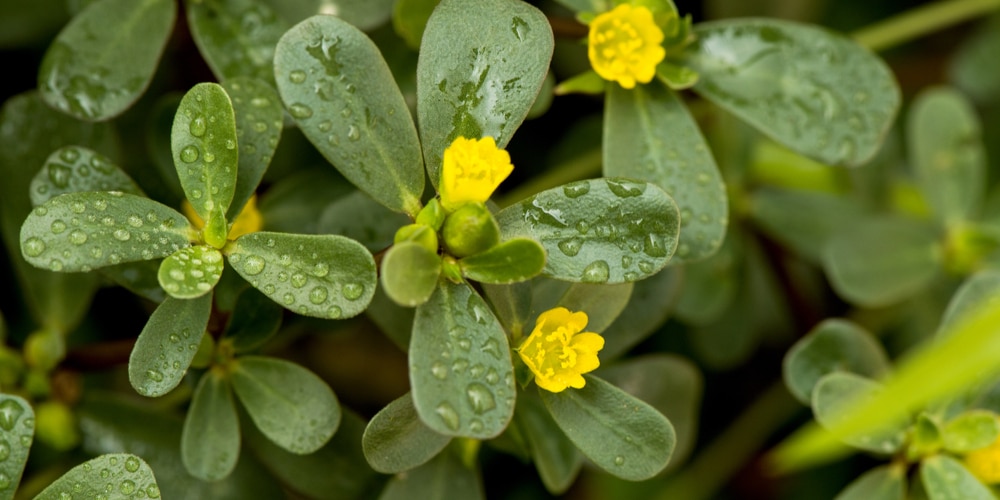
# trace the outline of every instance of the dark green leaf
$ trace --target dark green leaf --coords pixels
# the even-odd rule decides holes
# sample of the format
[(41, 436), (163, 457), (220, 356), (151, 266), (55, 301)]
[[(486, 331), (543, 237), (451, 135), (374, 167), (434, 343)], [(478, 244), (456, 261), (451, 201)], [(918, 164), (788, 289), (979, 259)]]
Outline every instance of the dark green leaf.
[(128, 454), (110, 454), (97, 457), (75, 467), (57, 479), (34, 498), (38, 500), (62, 500), (73, 497), (90, 498), (106, 498), (110, 500), (125, 500), (135, 498), (160, 498), (160, 491), (152, 470), (140, 457)]
[(458, 137), (472, 138), (493, 137), (500, 148), (506, 145), (533, 105), (548, 71), (554, 43), (551, 29), (545, 16), (534, 7), (522, 2), (510, 0), (443, 0), (430, 17), (422, 41), (417, 72), (417, 109), (425, 162), (431, 182), (437, 187), (444, 150)]
[(606, 360), (616, 358), (650, 335), (667, 320), (670, 314), (672, 305), (681, 289), (683, 272), (678, 269), (668, 268), (644, 280), (635, 283), (628, 305), (608, 328), (603, 333), (605, 344), (600, 356)]
[(175, 114), (183, 94), (178, 92), (170, 92), (160, 97), (150, 108), (146, 125), (145, 144), (152, 162), (163, 183), (159, 188), (163, 197), (160, 201), (170, 206), (178, 206), (183, 196), (183, 191), (173, 159), (171, 148), (170, 135)]
[(899, 90), (891, 71), (880, 59), (850, 39), (819, 27), (773, 19), (744, 18), (695, 24), (695, 42), (688, 46), (686, 63), (700, 75), (694, 90), (791, 149), (828, 164), (855, 166), (863, 164), (876, 153), (896, 115), (901, 99)]
[(181, 439), (181, 459), (188, 472), (193, 476), (205, 481), (215, 481), (228, 477), (233, 470), (240, 455), (240, 426), (229, 382), (223, 375), (212, 370), (203, 375), (194, 393), (183, 427)]
[(709, 326), (718, 321), (737, 297), (745, 264), (743, 241), (739, 233), (731, 232), (716, 253), (708, 258), (685, 265), (683, 271), (683, 288), (674, 306), (674, 313), (677, 318), (690, 325), (699, 326)]
[(297, 454), (308, 454), (320, 449), (333, 435), (340, 423), (341, 411), (335, 395), (326, 383), (312, 372), (294, 363), (274, 358), (255, 356), (243, 356), (235, 363), (231, 373), (233, 389), (259, 430), (272, 441), (288, 451)]
[(655, 409), (599, 378), (585, 374), (586, 384), (582, 389), (568, 389), (557, 394), (539, 389), (543, 401), (558, 425), (569, 438), (587, 457), (604, 470), (618, 477), (629, 480), (643, 480), (651, 478), (665, 468), (673, 452), (676, 441), (676, 435), (670, 421)]
[(112, 266), (107, 266), (100, 269), (100, 273), (117, 284), (140, 296), (157, 303), (162, 302), (167, 295), (159, 283), (157, 276), (161, 261), (156, 259), (147, 261), (138, 261)]
[(39, 89), (44, 100), (54, 108), (84, 120), (99, 121), (110, 119), (126, 110), (140, 97), (149, 84), (173, 27), (176, 16), (176, 8), (172, 0), (100, 0), (89, 5), (66, 26), (50, 46), (41, 64), (38, 77)]
[(987, 447), (1000, 437), (1000, 421), (995, 413), (985, 410), (974, 410), (964, 413), (946, 423), (943, 429), (942, 435), (944, 448), (952, 453), (961, 454)]
[(417, 242), (408, 241), (392, 246), (382, 258), (381, 277), (382, 289), (388, 297), (398, 304), (409, 307), (413, 307), (425, 303), (430, 297), (436, 288), (441, 271), (441, 258), (436, 254)]
[(255, 289), (248, 288), (238, 295), (236, 303), (225, 330), (225, 337), (231, 340), (233, 347), (238, 354), (256, 349), (261, 346), (278, 332), (282, 319), (282, 308)]
[(204, 245), (183, 248), (175, 252), (162, 261), (158, 271), (158, 281), (163, 288), (170, 296), (180, 299), (191, 299), (202, 296), (210, 292), (220, 279), (224, 268), (222, 254), (214, 248)]
[(850, 199), (824, 193), (790, 190), (759, 189), (753, 193), (750, 205), (751, 217), (765, 232), (803, 257), (814, 263), (819, 263), (824, 248), (833, 235), (847, 230), (862, 221), (866, 211), (862, 205)]
[(33, 440), (35, 430), (34, 425), (34, 412), (30, 404), (19, 396), (8, 394), (0, 394), (0, 456), (4, 457), (0, 464), (1, 483), (4, 487), (0, 489), (0, 499), (5, 500), (13, 499), (25, 467)]
[(187, 300), (168, 298), (154, 311), (137, 339), (129, 360), (129, 380), (138, 393), (148, 397), (156, 397), (164, 395), (173, 389), (180, 383), (197, 351), (208, 322), (211, 311), (212, 295), (208, 294), (197, 299)]
[(834, 500), (906, 500), (906, 469), (897, 465), (887, 465), (872, 469), (855, 480), (837, 496)]
[[(812, 391), (812, 406), (816, 419), (823, 427), (830, 428), (839, 424), (848, 409), (876, 397), (882, 386), (874, 381), (852, 373), (842, 372), (832, 372), (819, 379)], [(907, 421), (897, 421), (888, 424), (880, 429), (872, 432), (844, 437), (843, 441), (852, 446), (877, 453), (888, 455), (899, 450), (905, 440), (905, 430), (908, 425)]]
[(232, 78), (242, 76), (253, 77), (273, 84), (274, 78), (272, 63), (277, 42), (289, 27), (286, 21), (278, 16), (267, 4), (259, 0), (184, 0), (185, 7), (192, 36), (205, 60), (220, 81), (227, 81)]
[[(259, 80), (243, 77), (238, 77), (224, 82), (223, 87), (231, 98), (235, 116), (238, 151), (238, 170), (233, 199), (226, 213), (226, 220), (234, 221), (255, 191), (270, 163), (279, 142), (283, 125), (283, 110), (280, 99), (273, 88)], [(268, 71), (270, 75), (270, 59), (268, 58)]]
[(0, 3), (0, 47), (6, 50), (13, 48), (26, 46), (49, 39), (55, 34), (68, 19), (67, 4), (66, 0), (41, 0), (28, 3), (10, 2)]
[(371, 252), (379, 252), (392, 244), (394, 235), (399, 228), (409, 223), (409, 218), (404, 215), (391, 211), (362, 192), (355, 191), (327, 205), (320, 215), (317, 229), (322, 234), (339, 234), (353, 239), (361, 243)]
[(676, 256), (683, 261), (700, 260), (716, 252), (723, 240), (728, 222), (728, 206), (725, 187), (714, 160), (696, 123), (674, 92), (659, 85), (646, 85), (627, 90), (617, 85), (609, 85), (604, 125), (603, 169), (605, 176), (630, 178), (650, 182), (660, 187), (673, 198), (680, 210), (681, 230)]
[(503, 239), (524, 236), (540, 242), (548, 254), (544, 275), (569, 281), (613, 284), (644, 279), (664, 267), (676, 248), (680, 230), (678, 210), (672, 199), (655, 185), (621, 179), (594, 179), (569, 184), (542, 192), (502, 210), (497, 216)]
[(89, 191), (119, 191), (142, 196), (143, 192), (126, 173), (104, 156), (84, 147), (74, 146), (66, 146), (52, 153), (42, 168), (31, 182), (30, 193), (32, 204), (37, 206), (60, 194)]
[(536, 241), (526, 238), (515, 238), (503, 242), (483, 252), (463, 258), (459, 262), (464, 276), (475, 281), (492, 284), (508, 284), (525, 281), (541, 273), (545, 265), (546, 259), (546, 252)]
[(920, 467), (920, 475), (929, 500), (992, 500), (996, 499), (990, 489), (977, 480), (963, 465), (954, 458), (944, 455), (939, 455), (923, 460)]
[(400, 306), (386, 295), (384, 285), (377, 288), (371, 303), (365, 311), (366, 316), (388, 337), (392, 340), (401, 351), (406, 352), (409, 346), (415, 312), (415, 308)]
[(281, 38), (275, 54), (275, 73), (279, 91), (290, 113), (309, 140), (340, 172), (360, 189), (388, 208), (415, 216), (421, 207), (419, 198), (423, 191), (424, 175), (421, 166), (420, 144), (408, 109), (389, 69), (374, 43), (356, 28), (335, 16), (315, 16), (297, 25)]
[(421, 421), (413, 404), (411, 396), (407, 393), (389, 404), (373, 417), (365, 430), (362, 442), (365, 457), (370, 465), (379, 472), (392, 474), (409, 470), (421, 465), (440, 453), (451, 440), (451, 438), (433, 431)]
[(949, 73), (952, 81), (968, 95), (978, 102), (986, 103), (995, 102), (1000, 94), (1000, 72), (996, 66), (992, 64), (995, 57), (995, 49), (1000, 43), (1000, 16), (994, 15), (989, 21), (985, 21), (979, 29), (966, 39), (951, 59)]
[(583, 457), (558, 426), (542, 403), (536, 391), (529, 390), (519, 392), (514, 419), (518, 429), (524, 434), (535, 466), (547, 490), (554, 495), (559, 495), (565, 492), (572, 484), (583, 464)]
[(422, 500), (481, 500), (485, 498), (479, 474), (464, 465), (454, 453), (445, 451), (429, 462), (404, 474), (398, 475), (391, 480), (378, 500), (412, 500), (418, 498)]
[(532, 282), (524, 282), (508, 285), (495, 285), (483, 284), (484, 297), (491, 306), (507, 332), (518, 337), (524, 332), (524, 327), (531, 315)]
[(300, 314), (323, 318), (336, 319), (352, 317), (363, 311), (371, 300), (376, 284), (375, 264), (372, 255), (358, 243), (347, 238), (333, 235), (300, 235), (265, 232), (257, 232), (242, 236), (226, 248), (233, 268), (252, 285), (273, 300)]
[(175, 210), (143, 197), (117, 192), (85, 192), (60, 195), (35, 208), (24, 222), (21, 231), (22, 253), (27, 261), (35, 266), (55, 271), (71, 272), (88, 271), (96, 268), (128, 262), (166, 257), (181, 248), (189, 246), (193, 231), (186, 218)]
[(418, 307), (414, 323), (409, 352), (409, 369), (413, 402), (423, 422), (434, 431), (447, 435), (484, 439), (499, 435), (510, 421), (514, 408), (515, 392), (513, 370), (507, 337), (500, 324), (483, 300), (469, 285), (442, 280), (428, 302)]
[(340, 198), (353, 192), (353, 187), (336, 172), (327, 168), (313, 168), (299, 171), (281, 179), (271, 186), (261, 197), (258, 207), (262, 216), (265, 229), (271, 231), (311, 234), (317, 234), (319, 218), (315, 215), (321, 213), (330, 204), (330, 200)]
[(628, 304), (634, 286), (633, 282), (614, 285), (601, 285), (582, 283), (573, 283), (560, 298), (555, 306), (564, 307), (572, 311), (582, 311), (588, 315), (588, 322), (585, 331), (601, 334), (618, 317)]

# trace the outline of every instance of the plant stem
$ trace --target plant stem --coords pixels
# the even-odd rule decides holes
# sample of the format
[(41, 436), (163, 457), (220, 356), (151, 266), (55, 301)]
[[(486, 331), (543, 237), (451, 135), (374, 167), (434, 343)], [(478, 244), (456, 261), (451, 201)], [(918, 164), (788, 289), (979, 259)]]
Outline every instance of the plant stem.
[(569, 161), (562, 163), (540, 175), (534, 177), (523, 184), (499, 197), (495, 200), (499, 206), (505, 207), (522, 200), (541, 191), (573, 181), (601, 175), (602, 157), (601, 149), (595, 149), (577, 156)]
[(684, 469), (668, 481), (656, 498), (664, 500), (679, 499), (700, 500), (709, 498), (727, 483), (765, 444), (768, 438), (781, 426), (803, 409), (802, 405), (792, 398), (782, 382), (778, 381), (771, 386), (720, 435), (710, 444)]
[(1000, 8), (1000, 0), (945, 0), (919, 7), (858, 30), (851, 35), (854, 40), (874, 51), (879, 51), (894, 47), (915, 39), (964, 21), (978, 17)]

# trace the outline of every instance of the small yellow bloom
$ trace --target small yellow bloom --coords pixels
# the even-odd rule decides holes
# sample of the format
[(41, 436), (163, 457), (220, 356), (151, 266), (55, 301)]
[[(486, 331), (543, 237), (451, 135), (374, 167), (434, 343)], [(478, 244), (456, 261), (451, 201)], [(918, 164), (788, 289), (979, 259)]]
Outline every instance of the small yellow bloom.
[(497, 148), (495, 141), (491, 136), (480, 139), (470, 139), (459, 137), (444, 151), (440, 187), (441, 205), (450, 212), (466, 202), (486, 202), (498, 186), (513, 170), (509, 155), (505, 150)]
[(965, 457), (965, 465), (968, 470), (981, 481), (986, 484), (996, 484), (1000, 483), (1000, 438), (992, 444), (984, 448), (970, 452)]
[[(260, 212), (256, 207), (256, 196), (254, 193), (250, 198), (234, 222), (228, 234), (228, 239), (232, 240), (237, 238), (242, 235), (260, 231), (262, 227), (262, 217)], [(204, 222), (194, 209), (189, 202), (185, 199), (182, 204), (182, 211), (196, 229), (200, 229), (204, 227)]]
[(635, 88), (636, 82), (649, 83), (655, 74), (656, 68), (666, 55), (665, 49), (660, 45), (664, 39), (663, 31), (656, 25), (652, 12), (646, 7), (622, 4), (612, 10), (596, 16), (590, 24), (588, 43), (588, 56), (594, 70), (605, 80), (616, 81), (625, 89)]
[(535, 375), (535, 380), (539, 387), (552, 392), (560, 392), (568, 387), (581, 388), (586, 384), (582, 374), (592, 371), (599, 366), (598, 352), (604, 347), (604, 339), (599, 334), (583, 331), (589, 321), (585, 312), (570, 312), (567, 308), (558, 307), (542, 313), (538, 318), (534, 330), (518, 350), (518, 354)]

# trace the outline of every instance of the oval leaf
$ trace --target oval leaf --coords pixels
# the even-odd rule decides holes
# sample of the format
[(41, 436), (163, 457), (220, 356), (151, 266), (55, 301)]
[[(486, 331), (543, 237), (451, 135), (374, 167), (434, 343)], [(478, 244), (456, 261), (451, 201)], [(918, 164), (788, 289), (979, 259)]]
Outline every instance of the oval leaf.
[(673, 254), (678, 242), (679, 216), (677, 208), (672, 199), (656, 186), (649, 183), (610, 178), (579, 181), (539, 193), (501, 211), (497, 216), (503, 239), (524, 236), (540, 242), (548, 254), (544, 275), (567, 281), (613, 284), (644, 279), (662, 269)]
[(261, 346), (278, 332), (282, 321), (282, 308), (255, 289), (247, 288), (237, 297), (236, 303), (225, 330), (224, 337), (232, 341), (233, 349), (238, 353), (242, 353), (253, 350)]
[(693, 90), (744, 120), (777, 141), (802, 154), (828, 164), (855, 166), (863, 164), (876, 153), (896, 115), (901, 99), (899, 89), (891, 71), (880, 59), (850, 39), (822, 28), (782, 20), (745, 18), (695, 24), (695, 42), (688, 46), (686, 63), (700, 75)]
[(273, 62), (275, 46), (289, 25), (264, 2), (257, 0), (186, 0), (184, 3), (192, 36), (206, 62), (220, 81), (227, 81), (232, 78), (241, 76), (254, 77), (273, 84)]
[(500, 324), (482, 298), (467, 283), (455, 284), (443, 279), (428, 302), (418, 307), (414, 322), (409, 352), (409, 369), (413, 402), (423, 422), (434, 431), (445, 435), (485, 439), (495, 437), (506, 428), (514, 409), (515, 392), (513, 370), (507, 337)]
[(410, 500), (418, 498), (422, 500), (450, 500), (454, 499), (473, 500), (481, 500), (485, 498), (480, 478), (475, 471), (465, 466), (455, 453), (443, 452), (429, 462), (404, 474), (400, 474), (391, 479), (378, 500)]
[(920, 468), (920, 476), (929, 500), (992, 500), (996, 498), (989, 489), (978, 480), (959, 462), (954, 458), (944, 455), (936, 455), (922, 461)]
[(168, 297), (153, 313), (137, 339), (129, 360), (129, 381), (138, 393), (148, 397), (162, 396), (174, 388), (180, 383), (197, 351), (209, 319), (212, 303), (211, 294), (192, 300), (182, 300)]
[[(855, 374), (843, 372), (833, 372), (821, 378), (816, 384), (812, 393), (812, 406), (816, 419), (823, 427), (834, 428), (845, 416), (848, 410), (876, 396), (882, 386), (876, 382)], [(880, 431), (845, 437), (842, 441), (855, 447), (882, 454), (890, 454), (896, 452), (902, 445), (908, 423), (904, 421), (898, 421), (885, 426)]]
[(381, 279), (382, 289), (388, 297), (398, 304), (409, 307), (413, 307), (425, 303), (437, 287), (438, 279), (441, 272), (441, 258), (436, 254), (420, 244), (415, 242), (403, 242), (390, 248), (382, 258)]
[(0, 489), (0, 499), (11, 500), (20, 482), (33, 440), (35, 428), (34, 412), (30, 404), (20, 397), (8, 394), (0, 394), (0, 453), (4, 458), (0, 463), (0, 475), (2, 475), (4, 488)]
[(35, 208), (24, 222), (21, 231), (22, 253), (27, 261), (34, 266), (55, 271), (78, 272), (128, 262), (166, 257), (181, 248), (189, 246), (193, 231), (185, 217), (174, 210), (144, 197), (116, 192), (86, 192), (61, 195)]
[(97, 457), (75, 467), (57, 479), (34, 498), (38, 500), (62, 500), (68, 498), (106, 498), (110, 500), (122, 500), (136, 498), (160, 498), (160, 491), (152, 470), (141, 458), (130, 454), (110, 454)]
[(546, 17), (534, 7), (522, 2), (507, 0), (443, 0), (432, 13), (423, 36), (417, 69), (417, 112), (427, 171), (433, 184), (437, 187), (444, 150), (458, 137), (478, 139), (487, 136), (494, 138), (498, 147), (503, 148), (524, 119), (535, 101), (547, 74), (554, 44), (552, 32)]
[(536, 391), (520, 391), (514, 418), (518, 429), (523, 433), (530, 451), (532, 460), (546, 489), (555, 496), (565, 492), (572, 484), (583, 464), (583, 457), (574, 445), (560, 429), (540, 400)]
[(252, 285), (276, 302), (302, 315), (334, 319), (353, 317), (365, 309), (373, 296), (376, 283), (375, 260), (362, 245), (345, 237), (330, 235), (301, 235), (265, 232), (257, 232), (242, 236), (227, 248), (228, 257), (235, 270)]
[(38, 83), (42, 98), (51, 106), (82, 120), (97, 121), (107, 120), (123, 112), (137, 100), (149, 85), (176, 19), (176, 9), (173, 0), (101, 0), (89, 4), (59, 34), (46, 53), (39, 70)]
[(419, 140), (409, 111), (388, 67), (374, 43), (355, 27), (340, 19), (330, 16), (314, 16), (293, 27), (278, 42), (274, 64), (278, 89), (291, 115), (311, 143), (352, 183), (388, 208), (415, 216), (421, 207), (420, 200), (424, 183)]
[(233, 388), (258, 429), (273, 442), (290, 452), (298, 454), (312, 453), (322, 447), (333, 435), (340, 423), (341, 413), (339, 404), (333, 392), (323, 380), (308, 370), (296, 364), (278, 359), (255, 356), (245, 356), (236, 361), (231, 373)]
[(425, 463), (439, 453), (450, 442), (451, 438), (433, 431), (421, 421), (413, 404), (411, 395), (408, 393), (389, 404), (375, 415), (366, 427), (362, 442), (365, 457), (370, 465), (378, 472), (392, 474), (412, 469)]
[(888, 465), (875, 468), (860, 476), (835, 498), (835, 500), (906, 500), (906, 471), (904, 467)]
[[(245, 77), (238, 77), (224, 82), (223, 87), (231, 98), (234, 110), (238, 148), (238, 170), (233, 198), (226, 213), (226, 220), (234, 221), (255, 191), (270, 163), (278, 144), (282, 132), (283, 122), (283, 110), (280, 99), (272, 87), (256, 79)], [(268, 68), (270, 68), (270, 58), (268, 58)]]
[(637, 481), (651, 478), (665, 468), (673, 452), (676, 442), (675, 432), (669, 420), (649, 405), (599, 378), (585, 373), (586, 385), (580, 389), (570, 389), (557, 393), (539, 390), (542, 400), (556, 422), (569, 439), (594, 463), (611, 474), (624, 479)]
[(459, 261), (464, 277), (483, 283), (494, 284), (508, 284), (525, 281), (541, 273), (545, 265), (546, 257), (545, 250), (536, 241), (526, 238), (514, 238), (497, 245), (481, 253), (464, 258)]
[(942, 435), (944, 448), (952, 453), (961, 454), (987, 447), (995, 441), (1000, 434), (1000, 421), (995, 413), (984, 410), (973, 410), (964, 413), (946, 423), (943, 429)]
[(700, 260), (715, 253), (721, 244), (728, 225), (728, 205), (725, 186), (713, 157), (696, 123), (674, 92), (660, 85), (646, 85), (627, 90), (617, 85), (609, 85), (604, 124), (603, 170), (605, 176), (630, 178), (650, 182), (662, 188), (680, 206), (681, 230), (676, 256), (683, 261)]
[(162, 261), (158, 271), (158, 281), (165, 291), (173, 297), (180, 299), (191, 299), (205, 295), (219, 282), (223, 269), (223, 261), (221, 253), (214, 248), (203, 245), (199, 245), (180, 249)]
[(793, 190), (758, 189), (753, 192), (750, 207), (752, 220), (770, 236), (811, 262), (819, 262), (826, 244), (834, 235), (860, 223), (865, 217), (866, 208), (853, 199), (817, 192)]
[(220, 374), (213, 370), (204, 374), (195, 390), (183, 427), (181, 439), (181, 459), (186, 469), (192, 476), (207, 481), (214, 481), (225, 478), (233, 471), (240, 454), (240, 438), (239, 421), (231, 390), (228, 381)]
[(118, 191), (138, 195), (144, 194), (129, 176), (105, 156), (81, 146), (65, 146), (53, 152), (46, 161), (45, 165), (31, 181), (30, 192), (32, 204), (37, 206), (60, 194), (89, 191)]

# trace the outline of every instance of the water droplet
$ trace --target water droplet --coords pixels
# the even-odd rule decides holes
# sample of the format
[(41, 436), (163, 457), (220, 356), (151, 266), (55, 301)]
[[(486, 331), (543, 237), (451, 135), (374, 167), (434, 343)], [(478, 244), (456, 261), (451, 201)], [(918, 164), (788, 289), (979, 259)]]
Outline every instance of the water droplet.
[(570, 238), (565, 240), (560, 241), (557, 246), (562, 253), (567, 256), (570, 257), (576, 256), (580, 251), (583, 243), (583, 240), (579, 238)]
[(326, 287), (319, 286), (312, 289), (309, 294), (309, 300), (314, 304), (321, 304), (326, 300), (328, 296), (328, 291)]
[(0, 462), (5, 461), (9, 457), (10, 453), (10, 448), (9, 443), (5, 440), (0, 440)]
[(345, 108), (341, 110), (341, 116), (344, 118), (348, 118), (351, 116), (352, 112), (353, 111), (349, 108)]
[(563, 191), (565, 195), (570, 198), (577, 198), (584, 195), (588, 193), (590, 189), (590, 183), (587, 181), (582, 181), (568, 184), (563, 187)]
[(135, 472), (140, 468), (140, 463), (138, 459), (134, 457), (128, 457), (125, 462), (125, 469), (129, 472)]
[(292, 116), (299, 119), (305, 119), (309, 118), (314, 114), (311, 108), (303, 104), (299, 103), (295, 103), (289, 106), (289, 111)]
[(0, 490), (5, 490), (10, 487), (12, 482), (10, 478), (6, 473), (0, 472)]
[(32, 237), (23, 242), (22, 246), (24, 254), (30, 257), (36, 257), (42, 254), (46, 249), (46, 245), (40, 238)]
[(293, 83), (299, 84), (304, 82), (306, 78), (306, 73), (301, 70), (294, 70), (289, 73), (289, 80)]
[(482, 352), (485, 352), (491, 355), (496, 359), (501, 359), (501, 356), (499, 344), (496, 339), (492, 338), (488, 338), (481, 346), (480, 348)]
[(621, 466), (625, 463), (625, 459), (624, 457), (619, 455), (614, 458), (614, 462), (616, 466)]
[(654, 264), (648, 261), (640, 261), (638, 264), (639, 270), (646, 274), (651, 274), (655, 269)]
[(43, 206), (39, 206), (34, 209), (34, 213), (38, 216), (44, 216), (48, 213), (48, 209), (47, 208)]
[(214, 162), (215, 156), (214, 154), (210, 152), (206, 152), (204, 156), (204, 158), (205, 162), (210, 163)]
[(460, 358), (452, 363), (452, 371), (459, 373), (464, 373), (467, 368), (469, 364), (467, 360)]
[(135, 490), (136, 485), (133, 481), (126, 479), (121, 482), (119, 489), (121, 493), (127, 495), (131, 495)]
[(321, 262), (314, 264), (312, 274), (317, 277), (321, 278), (326, 276), (329, 272), (329, 266), (326, 264)]
[(161, 382), (163, 379), (163, 374), (159, 371), (150, 369), (152, 370), (147, 370), (146, 374), (148, 378), (155, 382)]
[(608, 179), (606, 182), (609, 189), (617, 196), (623, 198), (635, 197), (643, 194), (646, 188), (646, 184), (636, 182), (621, 180), (616, 180)]
[(451, 405), (447, 402), (443, 402), (436, 407), (435, 412), (449, 429), (454, 430), (458, 430), (460, 424), (459, 415)]
[(437, 378), (441, 380), (445, 380), (448, 375), (448, 368), (443, 363), (439, 362), (433, 362), (431, 369), (432, 374)]
[(337, 306), (332, 306), (328, 311), (328, 317), (332, 319), (338, 319), (342, 316), (342, 312), (341, 308)]
[(86, 206), (81, 202), (73, 202), (70, 206), (70, 210), (75, 213), (77, 214), (81, 214), (86, 210)]
[(59, 164), (53, 163), (48, 164), (48, 177), (53, 184), (60, 188), (65, 188), (68, 186), (72, 171), (69, 167)]
[(187, 163), (191, 163), (197, 160), (199, 156), (199, 151), (197, 147), (193, 145), (189, 145), (182, 149), (179, 156), (182, 161)]
[(290, 281), (292, 286), (296, 288), (300, 288), (304, 286), (307, 282), (307, 278), (304, 274), (296, 272), (292, 275)]
[(332, 128), (332, 122), (328, 120), (326, 120), (318, 124), (318, 129), (323, 132), (329, 132)]
[(477, 382), (473, 382), (466, 387), (466, 395), (469, 403), (475, 413), (480, 414), (485, 413), (497, 407), (493, 393), (484, 385)]
[(514, 16), (512, 20), (511, 30), (515, 36), (519, 41), (523, 41), (527, 36), (530, 31), (530, 27), (526, 21), (520, 17)]
[(225, 146), (227, 150), (231, 150), (235, 149), (236, 145), (235, 141), (234, 141), (230, 139), (226, 140)]
[(197, 137), (203, 137), (207, 129), (207, 122), (203, 116), (197, 116), (190, 122), (189, 126), (189, 130), (191, 134)]
[(490, 368), (486, 375), (485, 379), (489, 383), (494, 385), (499, 382), (499, 374), (492, 368)]
[(362, 295), (364, 291), (364, 286), (359, 283), (347, 283), (343, 285), (341, 290), (344, 297), (349, 300), (355, 300), (359, 299)]
[(254, 123), (254, 130), (257, 132), (262, 133), (266, 131), (267, 129), (267, 124), (262, 121), (258, 121)]
[(603, 260), (596, 260), (584, 268), (582, 275), (582, 281), (592, 283), (604, 283), (608, 281), (610, 273), (609, 264)]
[(155, 484), (151, 484), (145, 489), (146, 493), (149, 498), (155, 499), (160, 497), (160, 492), (158, 488)]
[(359, 129), (355, 125), (351, 125), (348, 130), (347, 137), (352, 141), (356, 141), (360, 139), (360, 133)]
[(122, 229), (118, 229), (113, 232), (113, 236), (120, 241), (127, 241), (130, 239), (131, 235), (128, 230)]
[(643, 252), (648, 256), (656, 258), (666, 257), (668, 253), (662, 238), (658, 235), (654, 233), (649, 233), (643, 242)]
[(62, 270), (63, 268), (63, 264), (60, 260), (56, 259), (52, 259), (49, 263), (49, 269), (54, 272), (58, 272)]
[(70, 147), (64, 147), (60, 152), (60, 158), (64, 161), (68, 163), (72, 163), (76, 162), (79, 158), (79, 152), (76, 148)]
[(245, 273), (252, 276), (259, 274), (264, 270), (266, 263), (264, 259), (255, 255), (248, 255), (243, 261), (243, 269)]
[(482, 421), (478, 419), (471, 419), (469, 426), (470, 431), (478, 433), (483, 431), (484, 426)]

